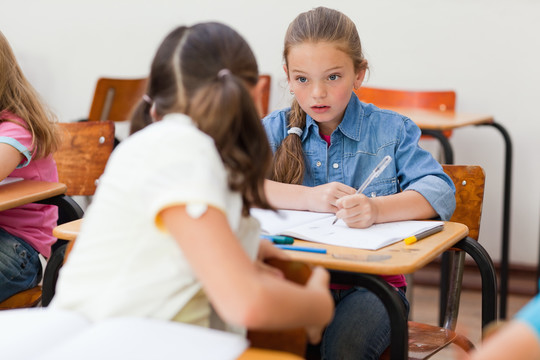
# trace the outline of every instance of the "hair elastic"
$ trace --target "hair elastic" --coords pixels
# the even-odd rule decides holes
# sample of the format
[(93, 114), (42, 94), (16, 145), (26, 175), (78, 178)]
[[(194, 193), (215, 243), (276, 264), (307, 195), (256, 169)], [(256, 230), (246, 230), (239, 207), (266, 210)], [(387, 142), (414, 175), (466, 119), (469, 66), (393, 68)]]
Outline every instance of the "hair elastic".
[(231, 71), (229, 69), (225, 68), (224, 68), (220, 70), (219, 71), (217, 74), (218, 79), (221, 79), (228, 75), (231, 75)]
[(300, 137), (302, 136), (303, 132), (303, 130), (301, 128), (297, 127), (292, 127), (286, 132), (289, 134), (295, 134)]
[(142, 97), (142, 98), (148, 105), (152, 105), (153, 101), (152, 98), (151, 98), (146, 94), (145, 93)]

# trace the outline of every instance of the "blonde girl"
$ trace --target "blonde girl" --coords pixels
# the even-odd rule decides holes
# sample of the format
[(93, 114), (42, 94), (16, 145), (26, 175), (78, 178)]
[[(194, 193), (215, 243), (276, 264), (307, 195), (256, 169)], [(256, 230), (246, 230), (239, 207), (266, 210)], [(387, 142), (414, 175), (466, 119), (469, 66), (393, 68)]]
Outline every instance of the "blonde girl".
[(312, 340), (316, 341), (332, 316), (333, 305), (328, 288), (329, 275), (321, 268), (316, 268), (306, 286), (300, 286), (284, 280), (279, 274), (264, 267), (259, 260), (284, 256), (268, 242), (259, 240), (260, 225), (248, 214), (252, 206), (270, 208), (263, 190), (264, 178), (271, 161), (271, 153), (252, 98), (259, 96), (257, 65), (253, 53), (243, 38), (228, 26), (216, 22), (178, 27), (168, 35), (159, 48), (152, 63), (147, 91), (133, 118), (142, 123), (154, 122), (133, 134), (118, 146), (110, 159), (92, 203), (87, 212), (75, 246), (60, 274), (57, 291), (51, 306), (75, 310), (96, 321), (104, 318), (128, 315), (172, 320), (231, 331), (240, 331), (244, 328), (267, 329), (306, 327)]
[[(273, 207), (336, 213), (337, 217), (351, 227), (364, 228), (376, 223), (401, 220), (439, 218), (448, 221), (455, 207), (454, 188), (452, 183), (432, 156), (418, 146), (420, 130), (411, 120), (399, 114), (360, 102), (352, 90), (361, 86), (368, 67), (355, 24), (345, 15), (336, 10), (320, 7), (301, 14), (290, 24), (286, 34), (283, 55), (290, 92), (294, 97), (291, 108), (275, 111), (262, 120), (275, 158), (271, 179), (265, 184), (268, 197)], [(324, 333), (321, 350), (323, 359), (378, 359), (389, 343), (389, 320), (383, 305), (376, 296), (362, 288), (333, 288), (336, 305), (335, 317)], [(393, 160), (383, 173), (361, 195), (355, 192), (381, 160), (388, 154)], [(403, 275), (384, 277), (400, 294), (407, 309), (408, 305), (405, 295), (406, 283)]]
[[(56, 165), (51, 154), (56, 150), (58, 143), (55, 122), (56, 118), (46, 107), (37, 93), (25, 77), (18, 64), (10, 45), (4, 35), (0, 31), (0, 180), (10, 177), (47, 181), (58, 181)], [(49, 257), (52, 245), (56, 239), (52, 237), (52, 229), (57, 223), (57, 207), (52, 205), (28, 204), (0, 212), (0, 302), (17, 293), (35, 286), (40, 282), (42, 275), (41, 263), (38, 254)]]

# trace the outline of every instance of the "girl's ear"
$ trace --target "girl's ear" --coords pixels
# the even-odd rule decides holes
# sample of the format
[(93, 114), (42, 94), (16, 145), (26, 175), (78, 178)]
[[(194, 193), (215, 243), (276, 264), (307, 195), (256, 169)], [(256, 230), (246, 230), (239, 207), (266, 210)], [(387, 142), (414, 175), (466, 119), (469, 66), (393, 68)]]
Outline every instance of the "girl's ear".
[(356, 75), (354, 83), (354, 89), (356, 90), (360, 88), (362, 84), (365, 77), (366, 69), (359, 71)]

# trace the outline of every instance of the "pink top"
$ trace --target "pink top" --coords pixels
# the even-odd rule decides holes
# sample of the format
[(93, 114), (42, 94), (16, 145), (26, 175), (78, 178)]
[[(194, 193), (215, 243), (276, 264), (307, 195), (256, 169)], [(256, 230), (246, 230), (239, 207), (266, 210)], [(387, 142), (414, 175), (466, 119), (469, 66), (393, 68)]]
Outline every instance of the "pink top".
[[(52, 235), (52, 229), (56, 226), (58, 217), (56, 206), (31, 203), (0, 212), (0, 227), (11, 234), (21, 238), (46, 257), (50, 257), (51, 246), (56, 240)], [(32, 158), (32, 135), (23, 125), (25, 121), (9, 113), (9, 118), (18, 121), (21, 125), (15, 123), (11, 121), (0, 121), (0, 143), (6, 143), (14, 147), (26, 157), (8, 177), (20, 177), (24, 179), (57, 182), (58, 178), (56, 163), (51, 155), (37, 160)], [(0, 118), (5, 118), (7, 112), (2, 110)]]
[[(404, 275), (381, 275), (381, 277), (391, 285), (397, 288), (406, 286), (407, 284)], [(349, 286), (335, 284), (331, 284), (331, 289), (347, 289), (351, 287)], [(331, 136), (320, 133), (321, 138), (325, 141), (328, 145), (329, 146), (331, 142)]]

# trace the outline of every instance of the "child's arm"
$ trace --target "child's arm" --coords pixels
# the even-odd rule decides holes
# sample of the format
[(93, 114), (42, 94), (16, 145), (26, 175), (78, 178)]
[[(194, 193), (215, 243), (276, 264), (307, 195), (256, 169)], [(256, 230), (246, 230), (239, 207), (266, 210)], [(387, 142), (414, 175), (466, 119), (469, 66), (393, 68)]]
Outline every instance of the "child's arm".
[(2, 180), (9, 176), (24, 159), (23, 155), (16, 149), (12, 146), (8, 144), (4, 143), (0, 143), (0, 180)]
[(370, 226), (375, 223), (381, 223), (393, 221), (429, 219), (438, 215), (430, 204), (420, 193), (411, 190), (391, 195), (372, 198), (369, 198), (362, 194), (357, 194), (343, 197), (337, 201), (338, 210), (336, 216), (344, 221), (349, 227), (360, 228), (365, 228)]
[(285, 280), (267, 271), (262, 271), (246, 254), (231, 229), (223, 212), (211, 206), (205, 213), (196, 219), (188, 215), (184, 206), (175, 206), (163, 210), (160, 215), (164, 225), (176, 240), (204, 288), (209, 299), (220, 316), (227, 322), (245, 326), (252, 329), (278, 329), (300, 327), (320, 327), (320, 331), (330, 321), (333, 311), (333, 302), (328, 289), (329, 283), (329, 275), (323, 268), (316, 268), (306, 286), (301, 286)]
[(334, 182), (312, 187), (282, 183), (269, 180), (265, 180), (265, 192), (270, 202), (275, 208), (295, 210), (303, 210), (319, 212), (330, 212), (334, 213), (338, 210), (336, 206), (337, 199), (347, 195), (355, 194), (355, 189), (347, 185), (338, 182)]
[(466, 359), (477, 360), (493, 360), (514, 359), (527, 360), (540, 359), (540, 343), (537, 335), (533, 329), (523, 322), (517, 321), (512, 321), (486, 340), (479, 348), (472, 353), (470, 357), (465, 357)]

